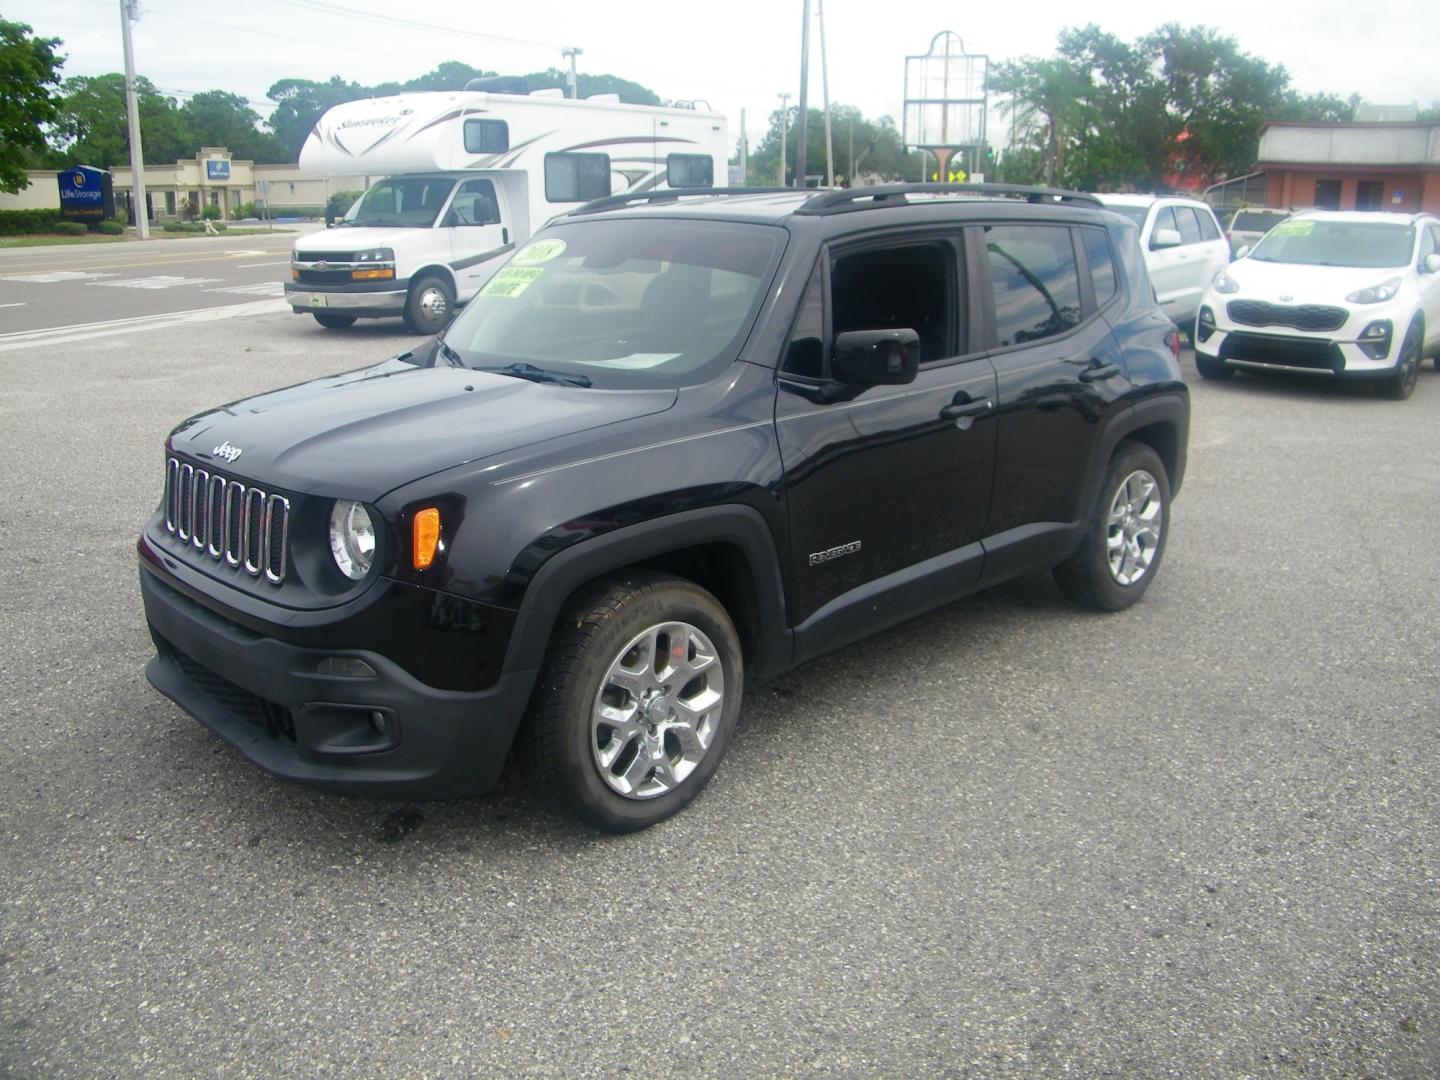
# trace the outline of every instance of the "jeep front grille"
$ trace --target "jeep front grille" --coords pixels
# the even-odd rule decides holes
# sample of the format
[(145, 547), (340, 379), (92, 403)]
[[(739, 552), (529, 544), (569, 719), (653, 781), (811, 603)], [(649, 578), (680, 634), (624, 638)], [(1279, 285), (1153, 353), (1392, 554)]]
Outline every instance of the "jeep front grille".
[(167, 531), (197, 551), (233, 567), (242, 567), (249, 575), (277, 584), (284, 581), (287, 565), (289, 499), (169, 457), (167, 461), (164, 526)]

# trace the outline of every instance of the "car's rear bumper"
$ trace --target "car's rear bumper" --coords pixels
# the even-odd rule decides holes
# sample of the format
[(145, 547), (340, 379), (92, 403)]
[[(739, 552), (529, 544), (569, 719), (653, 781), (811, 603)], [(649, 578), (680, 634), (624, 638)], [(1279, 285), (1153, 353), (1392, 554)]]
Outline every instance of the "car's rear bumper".
[[(254, 633), (190, 599), (141, 564), (141, 589), (147, 619), (157, 652), (145, 671), (153, 686), (230, 743), (264, 771), (280, 778), (344, 793), (408, 799), (432, 799), (482, 794), (495, 785), (524, 712), (535, 674), (533, 670), (505, 672), (491, 688), (478, 691), (447, 691), (428, 686), (382, 655), (367, 650), (305, 648)], [(322, 661), (337, 657), (364, 662), (374, 675), (326, 674)]]

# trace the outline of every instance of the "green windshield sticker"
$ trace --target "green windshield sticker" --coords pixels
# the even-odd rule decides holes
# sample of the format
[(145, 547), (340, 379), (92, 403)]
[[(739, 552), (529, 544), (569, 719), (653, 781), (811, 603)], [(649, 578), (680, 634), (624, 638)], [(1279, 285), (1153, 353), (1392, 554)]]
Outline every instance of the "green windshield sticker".
[(548, 239), (535, 242), (525, 247), (512, 258), (512, 265), (532, 265), (548, 262), (560, 256), (566, 249), (566, 244), (563, 240), (555, 239)]
[(1282, 236), (1295, 235), (1308, 235), (1312, 233), (1315, 222), (1307, 220), (1287, 220), (1278, 224), (1271, 230), (1273, 234)]
[(544, 273), (544, 269), (507, 266), (501, 270), (484, 286), (479, 295), (483, 297), (516, 298)]

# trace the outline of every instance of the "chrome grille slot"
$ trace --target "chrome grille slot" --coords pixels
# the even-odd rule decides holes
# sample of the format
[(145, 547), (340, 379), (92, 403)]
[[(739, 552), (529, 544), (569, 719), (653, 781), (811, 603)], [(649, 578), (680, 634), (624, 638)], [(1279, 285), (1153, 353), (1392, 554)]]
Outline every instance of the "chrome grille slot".
[(177, 535), (183, 541), (188, 541), (191, 534), (190, 514), (194, 511), (191, 495), (193, 487), (194, 467), (188, 464), (182, 464), (179, 469), (178, 512), (177, 517)]
[(171, 458), (167, 458), (164, 515), (164, 529), (188, 547), (214, 561), (245, 570), (249, 575), (277, 585), (284, 581), (288, 568), (288, 525), (291, 506), (289, 499)]
[(224, 553), (225, 538), (224, 519), (225, 495), (227, 483), (224, 477), (212, 474), (207, 492), (207, 553), (214, 559), (219, 559)]
[(193, 477), (191, 491), (191, 510), (189, 517), (191, 524), (192, 542), (196, 548), (205, 548), (209, 516), (208, 501), (210, 474), (204, 470), (196, 470)]
[(254, 487), (246, 490), (244, 501), (244, 538), (242, 564), (245, 570), (253, 576), (259, 576), (262, 564), (262, 538), (265, 532), (265, 493)]

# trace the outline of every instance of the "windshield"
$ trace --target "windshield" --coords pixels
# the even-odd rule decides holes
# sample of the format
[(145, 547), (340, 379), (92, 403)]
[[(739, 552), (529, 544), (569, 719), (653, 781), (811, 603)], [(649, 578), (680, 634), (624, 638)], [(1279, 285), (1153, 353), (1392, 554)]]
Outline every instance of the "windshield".
[(1149, 208), (1145, 206), (1123, 205), (1106, 203), (1105, 208), (1130, 220), (1139, 227), (1143, 229)]
[(1400, 224), (1336, 221), (1300, 218), (1280, 222), (1259, 242), (1249, 257), (1259, 261), (1296, 264), (1372, 268), (1401, 267), (1409, 263), (1414, 240), (1414, 227)]
[(359, 227), (431, 227), (455, 182), (450, 178), (428, 177), (384, 179), (371, 187), (346, 217), (344, 224)]
[(1266, 232), (1288, 216), (1283, 213), (1255, 211), (1239, 211), (1235, 216), (1231, 223), (1230, 229), (1249, 232)]
[(675, 220), (610, 219), (568, 223), (545, 230), (510, 260), (463, 310), (445, 336), (446, 343), (468, 366), (533, 376), (530, 366), (559, 375), (587, 378), (596, 387), (671, 387), (707, 379), (737, 355), (782, 249), (785, 232), (774, 227)]

